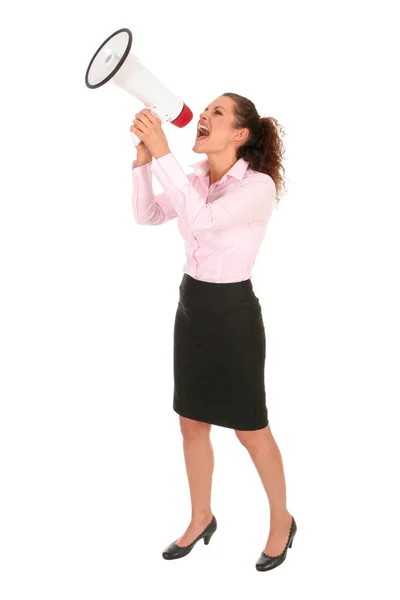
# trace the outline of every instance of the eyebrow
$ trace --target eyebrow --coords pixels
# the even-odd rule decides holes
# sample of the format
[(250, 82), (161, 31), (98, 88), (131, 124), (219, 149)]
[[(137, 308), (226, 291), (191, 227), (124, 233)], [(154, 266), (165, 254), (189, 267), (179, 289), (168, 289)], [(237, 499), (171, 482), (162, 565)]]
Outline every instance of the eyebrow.
[[(216, 106), (215, 109), (220, 108), (226, 111), (226, 109), (224, 107), (220, 106)], [(209, 108), (207, 107), (205, 110), (206, 110)]]

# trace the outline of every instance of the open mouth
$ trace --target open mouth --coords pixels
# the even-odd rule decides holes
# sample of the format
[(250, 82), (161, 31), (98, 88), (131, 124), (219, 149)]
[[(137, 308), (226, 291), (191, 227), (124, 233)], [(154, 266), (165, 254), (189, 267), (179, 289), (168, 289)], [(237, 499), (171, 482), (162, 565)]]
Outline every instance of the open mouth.
[(196, 141), (202, 141), (209, 137), (210, 133), (209, 129), (203, 125), (199, 125), (198, 127)]

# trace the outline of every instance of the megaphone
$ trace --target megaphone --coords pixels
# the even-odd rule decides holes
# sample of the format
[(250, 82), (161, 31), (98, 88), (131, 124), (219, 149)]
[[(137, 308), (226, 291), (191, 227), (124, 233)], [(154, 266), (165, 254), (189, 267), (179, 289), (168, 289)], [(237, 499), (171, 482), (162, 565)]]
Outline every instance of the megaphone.
[[(193, 113), (183, 100), (176, 96), (151, 73), (130, 50), (132, 45), (132, 32), (125, 27), (115, 32), (106, 39), (97, 50), (90, 61), (85, 76), (85, 84), (91, 89), (97, 88), (111, 80), (119, 87), (145, 104), (162, 123), (169, 122), (180, 128), (185, 126), (193, 119)], [(132, 132), (129, 132), (136, 147), (142, 140)]]

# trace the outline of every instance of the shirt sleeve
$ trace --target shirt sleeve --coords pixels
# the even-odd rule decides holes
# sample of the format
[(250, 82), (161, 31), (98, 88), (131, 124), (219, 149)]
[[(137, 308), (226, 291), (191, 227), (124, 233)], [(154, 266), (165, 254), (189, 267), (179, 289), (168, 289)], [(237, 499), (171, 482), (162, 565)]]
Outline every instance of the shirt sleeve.
[(152, 184), (152, 166), (150, 162), (136, 168), (136, 160), (132, 165), (133, 188), (132, 191), (132, 204), (133, 212), (136, 223), (143, 225), (160, 225), (178, 216), (173, 204), (172, 204), (168, 193), (164, 192), (158, 195), (154, 195)]
[(182, 169), (173, 154), (171, 153), (154, 160), (154, 173), (166, 192), (170, 195), (171, 201), (177, 213), (193, 231), (217, 230), (236, 226), (252, 220), (268, 220), (272, 212), (275, 200), (276, 190), (275, 183), (270, 176), (260, 173), (260, 178), (251, 178), (243, 180), (234, 190), (228, 192), (220, 198), (208, 204), (194, 188), (191, 181)]

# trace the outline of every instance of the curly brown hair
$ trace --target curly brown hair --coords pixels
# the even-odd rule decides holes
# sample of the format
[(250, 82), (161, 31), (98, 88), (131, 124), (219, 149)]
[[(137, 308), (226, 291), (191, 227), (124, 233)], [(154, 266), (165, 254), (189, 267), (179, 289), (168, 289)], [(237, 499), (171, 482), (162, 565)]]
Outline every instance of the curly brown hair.
[(285, 169), (283, 164), (285, 149), (281, 137), (285, 135), (284, 129), (274, 117), (261, 117), (252, 101), (245, 97), (235, 93), (225, 93), (221, 96), (229, 96), (234, 102), (234, 128), (248, 128), (250, 133), (246, 142), (237, 149), (237, 159), (242, 158), (249, 162), (249, 167), (254, 170), (268, 174), (274, 181), (276, 188), (276, 201), (279, 202), (281, 191), (286, 190), (285, 183)]

